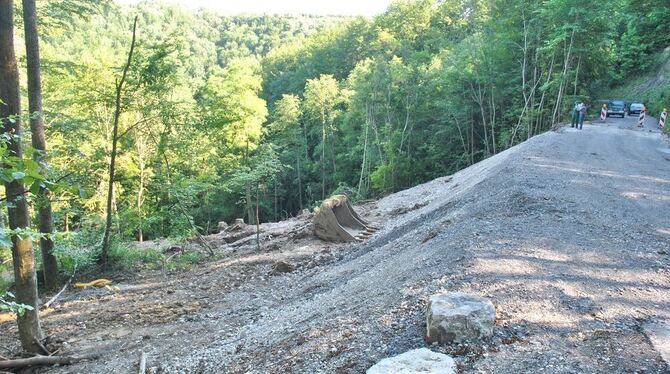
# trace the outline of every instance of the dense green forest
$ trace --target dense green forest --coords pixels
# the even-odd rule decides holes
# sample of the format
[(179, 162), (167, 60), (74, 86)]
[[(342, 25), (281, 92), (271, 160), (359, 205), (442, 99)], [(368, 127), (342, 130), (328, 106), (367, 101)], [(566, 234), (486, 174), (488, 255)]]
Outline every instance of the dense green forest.
[[(604, 2), (596, 6), (579, 0), (414, 0), (393, 2), (385, 13), (373, 18), (297, 16), (223, 16), (204, 11), (192, 12), (173, 6), (144, 3), (135, 7), (121, 7), (113, 3), (81, 0), (53, 0), (38, 3), (43, 99), (49, 169), (46, 184), (39, 172), (5, 168), (3, 178), (30, 186), (36, 182), (53, 187), (50, 195), (55, 226), (57, 234), (56, 252), (62, 266), (72, 267), (72, 257), (81, 251), (94, 260), (104, 230), (112, 140), (118, 141), (112, 201), (114, 242), (210, 233), (219, 221), (244, 217), (247, 222), (280, 220), (314, 206), (333, 192), (348, 192), (355, 199), (375, 198), (454, 172), (545, 131), (564, 119), (575, 100), (594, 100), (627, 78), (648, 69), (652, 56), (670, 45), (670, 8), (665, 0)], [(114, 139), (115, 89), (128, 55), (134, 16), (138, 16), (137, 41), (121, 96), (118, 134)], [(27, 98), (21, 4), (15, 3), (15, 28), (23, 94)], [(9, 250), (2, 250), (0, 262), (9, 263)], [(24, 143), (30, 153), (28, 131)]]

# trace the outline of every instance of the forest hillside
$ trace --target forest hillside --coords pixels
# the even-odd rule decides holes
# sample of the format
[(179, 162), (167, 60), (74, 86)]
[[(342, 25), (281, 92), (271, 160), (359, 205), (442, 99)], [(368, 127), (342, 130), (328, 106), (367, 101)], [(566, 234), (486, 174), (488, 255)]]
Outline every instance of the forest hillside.
[[(396, 1), (384, 13), (373, 18), (265, 16), (226, 16), (146, 2), (136, 7), (81, 0), (58, 0), (39, 5), (45, 124), (50, 151), (50, 178), (68, 184), (54, 196), (54, 221), (59, 231), (77, 231), (92, 246), (104, 222), (115, 84), (129, 48), (133, 16), (138, 15), (137, 44), (123, 96), (113, 206), (116, 236), (122, 241), (193, 235), (193, 230), (210, 233), (218, 222), (242, 217), (255, 223), (257, 208), (260, 222), (274, 221), (297, 214), (336, 192), (348, 192), (357, 200), (381, 196), (461, 169), (546, 130), (567, 115), (575, 100), (594, 100), (649, 66), (650, 59), (670, 44), (666, 32), (668, 7), (662, 2), (611, 1), (594, 8), (577, 1)], [(17, 38), (22, 38), (20, 3), (16, 3)], [(25, 64), (25, 57), (18, 41), (19, 62)]]
[[(234, 15), (152, 1), (129, 4), (106, 0), (0, 0), (0, 177), (5, 185), (0, 203), (0, 309), (17, 320), (19, 341), (24, 352), (49, 353), (38, 310), (47, 295), (78, 303), (86, 293), (71, 293), (71, 282), (97, 280), (111, 292), (113, 283), (150, 274), (179, 274), (186, 285), (199, 267), (210, 267), (283, 261), (314, 282), (305, 293), (358, 291), (334, 280), (350, 271), (362, 277), (390, 243), (403, 236), (413, 248), (392, 259), (394, 267), (418, 254), (414, 251), (452, 225), (435, 216), (449, 211), (450, 201), (489, 217), (475, 204), (480, 181), (494, 206), (501, 206), (503, 216), (517, 218), (549, 243), (561, 239), (541, 230), (575, 209), (579, 220), (589, 221), (588, 211), (606, 209), (602, 200), (563, 201), (566, 206), (545, 207), (539, 185), (534, 197), (515, 189), (530, 181), (521, 165), (535, 178), (553, 178), (548, 199), (559, 199), (561, 174), (588, 190), (595, 183), (614, 183), (608, 192), (623, 208), (635, 210), (634, 220), (653, 213), (655, 234), (645, 238), (651, 249), (667, 238), (657, 213), (668, 200), (661, 133), (650, 122), (670, 105), (668, 82), (670, 8), (666, 0), (615, 0), (596, 5), (576, 0), (394, 0), (385, 11), (372, 17), (258, 14)], [(361, 238), (378, 244), (353, 246), (357, 251), (378, 250), (366, 263), (353, 261), (340, 273), (335, 266), (322, 282), (303, 271), (343, 259), (329, 252), (347, 247), (313, 243), (311, 215), (334, 194), (344, 195), (371, 221), (406, 217), (407, 226), (373, 227)], [(650, 115), (635, 129), (632, 118), (588, 122), (583, 138), (563, 129), (577, 103), (585, 103), (587, 120), (597, 118), (602, 99), (642, 100)], [(464, 193), (429, 202), (418, 196), (428, 190), (450, 175), (462, 175), (454, 189)], [(244, 279), (270, 279), (265, 268), (254, 267), (226, 280), (240, 286)], [(319, 257), (303, 266), (271, 253), (290, 249), (305, 257)], [(556, 150), (563, 147), (579, 152), (581, 160), (603, 161), (592, 170), (576, 164), (580, 161)], [(418, 283), (439, 275), (423, 268), (421, 273), (398, 271)], [(389, 210), (375, 208), (376, 202), (401, 200), (405, 190), (409, 199)], [(506, 181), (503, 162), (512, 153), (517, 163)], [(459, 259), (442, 258), (437, 245), (435, 263), (455, 266)], [(416, 215), (425, 205), (435, 203), (424, 224)], [(462, 213), (472, 219), (473, 228), (489, 223), (474, 213)], [(382, 309), (399, 301), (393, 299), (361, 306)], [(519, 204), (516, 210), (493, 197), (497, 193)], [(643, 180), (661, 184), (646, 192), (638, 190)], [(645, 172), (634, 176), (618, 166), (622, 163)], [(577, 234), (569, 245), (581, 248), (587, 240)], [(469, 246), (466, 258), (480, 248), (458, 233)], [(387, 270), (379, 269), (370, 279), (387, 280)], [(241, 308), (261, 307), (242, 295)], [(195, 368), (200, 357), (173, 365)], [(596, 179), (605, 174), (621, 175), (616, 181)], [(255, 322), (241, 319), (229, 332)], [(250, 368), (246, 359), (235, 362), (241, 370)], [(117, 297), (102, 291), (90, 299)], [(613, 245), (613, 256), (623, 255), (623, 247)], [(391, 352), (412, 345), (403, 339)], [(642, 207), (625, 203), (629, 200), (650, 202)], [(561, 291), (575, 297), (580, 292), (568, 287)], [(376, 347), (375, 357), (384, 356), (387, 348)], [(388, 295), (398, 290), (390, 286), (378, 292)], [(300, 295), (300, 282), (295, 282), (292, 296)], [(272, 297), (263, 283), (258, 294)], [(353, 372), (370, 363), (358, 360)], [(593, 228), (604, 242), (611, 237)], [(545, 155), (540, 144), (556, 152)], [(630, 272), (640, 263), (625, 263)], [(271, 368), (276, 358), (263, 358)], [(392, 285), (409, 287), (396, 278)], [(424, 294), (412, 301), (425, 304)], [(614, 224), (601, 216), (600, 225)], [(595, 179), (574, 178), (572, 172)], [(547, 244), (529, 239), (535, 247)], [(562, 170), (558, 176), (543, 171)], [(493, 175), (486, 165), (496, 165)]]

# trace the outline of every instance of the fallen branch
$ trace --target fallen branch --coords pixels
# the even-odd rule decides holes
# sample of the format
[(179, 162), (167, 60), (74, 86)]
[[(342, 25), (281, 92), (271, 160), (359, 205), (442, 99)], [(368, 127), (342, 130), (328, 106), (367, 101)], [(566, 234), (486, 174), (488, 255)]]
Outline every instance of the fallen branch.
[(94, 355), (78, 357), (58, 356), (37, 356), (29, 358), (9, 360), (0, 361), (0, 369), (13, 369), (40, 366), (47, 366), (59, 364), (62, 365), (67, 365), (72, 364), (86, 360), (96, 358), (100, 355)]
[(43, 310), (49, 308), (52, 303), (54, 303), (67, 288), (71, 283), (76, 273), (76, 263), (72, 274), (68, 281), (59, 292), (44, 304), (42, 306), (40, 309)]
[(34, 338), (34, 341), (43, 352), (45, 354), (49, 356), (53, 356), (53, 354), (38, 340), (40, 339)]
[(139, 374), (145, 374), (146, 372), (146, 368), (147, 354), (144, 352), (141, 353), (141, 354), (139, 366)]

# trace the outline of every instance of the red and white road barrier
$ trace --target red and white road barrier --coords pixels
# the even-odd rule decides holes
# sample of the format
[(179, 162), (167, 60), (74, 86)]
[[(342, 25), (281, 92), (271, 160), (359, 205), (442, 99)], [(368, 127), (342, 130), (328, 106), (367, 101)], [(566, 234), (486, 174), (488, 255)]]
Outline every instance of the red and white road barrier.
[(643, 127), (645, 119), (646, 114), (645, 116), (646, 109), (642, 109), (640, 112), (639, 118), (638, 121), (638, 127)]
[(604, 122), (607, 116), (607, 109), (606, 105), (603, 105), (602, 110), (601, 108), (600, 119)]
[(659, 128), (664, 128), (667, 118), (668, 112), (667, 114), (667, 109), (664, 109), (659, 118)]

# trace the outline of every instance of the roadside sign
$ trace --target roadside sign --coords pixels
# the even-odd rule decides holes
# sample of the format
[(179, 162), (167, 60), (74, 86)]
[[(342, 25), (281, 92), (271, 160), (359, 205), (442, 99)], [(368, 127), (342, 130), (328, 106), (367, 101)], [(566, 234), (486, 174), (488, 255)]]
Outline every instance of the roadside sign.
[(607, 116), (607, 105), (605, 104), (603, 104), (600, 115), (600, 119), (604, 122)]
[(667, 118), (668, 112), (667, 114), (667, 109), (663, 109), (663, 111), (660, 116), (659, 121), (659, 128), (663, 129), (665, 125)]
[(646, 109), (642, 109), (640, 112), (639, 118), (638, 121), (638, 127), (643, 127), (645, 118), (645, 115)]

